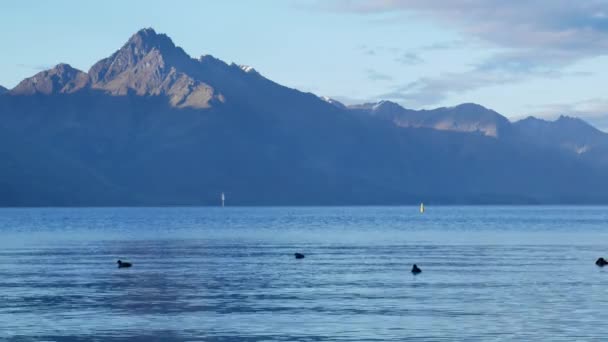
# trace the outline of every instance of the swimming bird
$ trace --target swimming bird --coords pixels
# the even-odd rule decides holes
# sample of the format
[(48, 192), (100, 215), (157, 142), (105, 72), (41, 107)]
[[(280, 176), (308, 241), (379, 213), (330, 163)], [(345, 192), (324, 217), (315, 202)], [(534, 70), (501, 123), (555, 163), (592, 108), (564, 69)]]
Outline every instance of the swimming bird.
[(607, 261), (602, 257), (601, 257), (597, 259), (595, 263), (598, 266), (602, 267), (606, 265), (608, 265), (608, 261)]
[(411, 271), (414, 274), (418, 274), (422, 272), (422, 270), (415, 264), (414, 264)]
[(297, 259), (301, 259), (305, 258), (305, 255), (301, 253), (294, 253), (295, 258)]
[(118, 260), (117, 263), (118, 264), (118, 268), (127, 268), (132, 266), (132, 264), (128, 262), (123, 262), (120, 260)]

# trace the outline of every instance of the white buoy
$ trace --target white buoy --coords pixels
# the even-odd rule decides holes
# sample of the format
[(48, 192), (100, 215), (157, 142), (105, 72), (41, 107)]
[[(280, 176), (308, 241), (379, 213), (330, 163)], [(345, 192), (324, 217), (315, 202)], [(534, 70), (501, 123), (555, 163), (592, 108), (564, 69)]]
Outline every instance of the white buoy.
[(225, 205), (225, 195), (223, 191), (221, 194), (221, 206), (224, 207)]
[(420, 212), (421, 214), (424, 213), (425, 209), (424, 210), (424, 205), (422, 202), (420, 205)]

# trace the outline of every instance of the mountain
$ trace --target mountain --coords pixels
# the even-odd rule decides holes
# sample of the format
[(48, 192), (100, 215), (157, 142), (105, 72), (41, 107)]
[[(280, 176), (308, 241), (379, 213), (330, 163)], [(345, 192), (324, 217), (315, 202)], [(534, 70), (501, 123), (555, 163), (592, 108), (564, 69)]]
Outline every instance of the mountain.
[(396, 125), (402, 127), (427, 128), (449, 131), (472, 133), (478, 133), (487, 136), (496, 137), (507, 132), (510, 128), (510, 122), (503, 116), (492, 110), (486, 108), (477, 104), (469, 103), (463, 104), (453, 107), (444, 107), (431, 110), (424, 110), (418, 111), (405, 109), (398, 104), (388, 101), (381, 101), (377, 103), (369, 103), (361, 105), (350, 106), (349, 108), (356, 111), (365, 112), (369, 114), (392, 122)]
[(222, 101), (222, 95), (209, 85), (189, 75), (186, 71), (190, 68), (195, 68), (196, 61), (192, 60), (181, 48), (175, 46), (166, 35), (158, 34), (153, 29), (145, 29), (132, 36), (124, 46), (110, 57), (104, 59), (93, 65), (89, 72), (92, 82), (92, 88), (103, 90), (114, 95), (124, 95), (131, 91), (140, 96), (150, 96), (161, 95), (169, 97), (171, 105), (176, 107), (209, 108), (213, 101)]
[(418, 127), (431, 127), (435, 129), (463, 132), (479, 133), (487, 136), (496, 137), (500, 136), (508, 130), (510, 126), (510, 122), (503, 116), (494, 111), (477, 104), (467, 103), (453, 107), (436, 109), (427, 111), (418, 116)]
[(8, 90), (8, 89), (2, 86), (0, 86), (0, 95), (7, 92)]
[(531, 117), (515, 122), (513, 125), (522, 138), (533, 143), (551, 146), (558, 146), (562, 148), (579, 154), (583, 154), (597, 148), (608, 147), (608, 135), (580, 119), (564, 116), (560, 116), (555, 122), (547, 121)]
[(523, 142), (547, 148), (558, 148), (566, 152), (590, 163), (603, 166), (608, 168), (608, 134), (597, 129), (581, 119), (565, 116), (560, 116), (556, 121), (547, 121), (531, 117), (518, 121), (513, 124), (514, 130), (516, 134), (516, 139)]
[(325, 205), (433, 203), (608, 203), (608, 185), (603, 182), (608, 166), (589, 157), (582, 158), (549, 139), (533, 140), (498, 113), (474, 104), (423, 111), (409, 110), (388, 101), (347, 107), (337, 101), (292, 89), (273, 82), (251, 67), (226, 63), (210, 55), (192, 59), (167, 36), (146, 28), (136, 33), (116, 52), (94, 64), (87, 73), (62, 64), (28, 78), (0, 98), (0, 206), (44, 205), (217, 205), (220, 192), (226, 192), (228, 205)]
[(16, 95), (24, 95), (43, 94), (47, 95), (64, 93), (66, 94), (75, 92), (87, 88), (90, 83), (89, 76), (85, 73), (79, 70), (73, 68), (67, 64), (60, 64), (49, 70), (43, 71), (31, 77), (24, 80), (11, 90), (11, 94)]

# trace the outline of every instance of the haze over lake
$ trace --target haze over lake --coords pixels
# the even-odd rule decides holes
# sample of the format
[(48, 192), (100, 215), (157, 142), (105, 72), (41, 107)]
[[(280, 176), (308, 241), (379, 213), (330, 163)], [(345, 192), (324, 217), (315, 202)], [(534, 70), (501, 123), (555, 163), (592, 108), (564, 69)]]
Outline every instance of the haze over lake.
[[(608, 310), (608, 270), (594, 266), (595, 258), (606, 255), (608, 207), (524, 207), (427, 207), (425, 215), (413, 207), (243, 208), (42, 208), (0, 209), (0, 338), (15, 341), (87, 341), (91, 340), (136, 341), (370, 341), (436, 340), (499, 341), (545, 340), (558, 341), (596, 341), (606, 337), (605, 314)], [(135, 263), (131, 269), (117, 269), (117, 258)], [(424, 271), (416, 277), (409, 272), (415, 262)], [(293, 252), (305, 253), (306, 259), (295, 260)]]

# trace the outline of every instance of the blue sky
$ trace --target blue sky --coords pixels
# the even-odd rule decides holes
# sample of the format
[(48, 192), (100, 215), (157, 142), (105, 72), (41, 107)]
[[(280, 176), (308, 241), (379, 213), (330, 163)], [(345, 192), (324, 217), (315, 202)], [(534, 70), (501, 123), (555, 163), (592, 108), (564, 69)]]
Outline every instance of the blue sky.
[(60, 0), (49, 2), (23, 0), (1, 2), (0, 7), (0, 28), (3, 52), (0, 56), (0, 85), (11, 88), (22, 79), (63, 61), (85, 71), (98, 60), (113, 53), (137, 30), (148, 26), (167, 34), (193, 57), (210, 54), (229, 62), (253, 66), (266, 77), (284, 85), (353, 103), (386, 99), (395, 101), (409, 108), (430, 108), (474, 101), (514, 119), (534, 115), (550, 118), (562, 114), (582, 117), (604, 129), (608, 129), (608, 98), (604, 86), (608, 76), (608, 0), (571, 1), (567, 0), (492, 1), (486, 0), (360, 0), (156, 1), (115, 1), (93, 2)]

